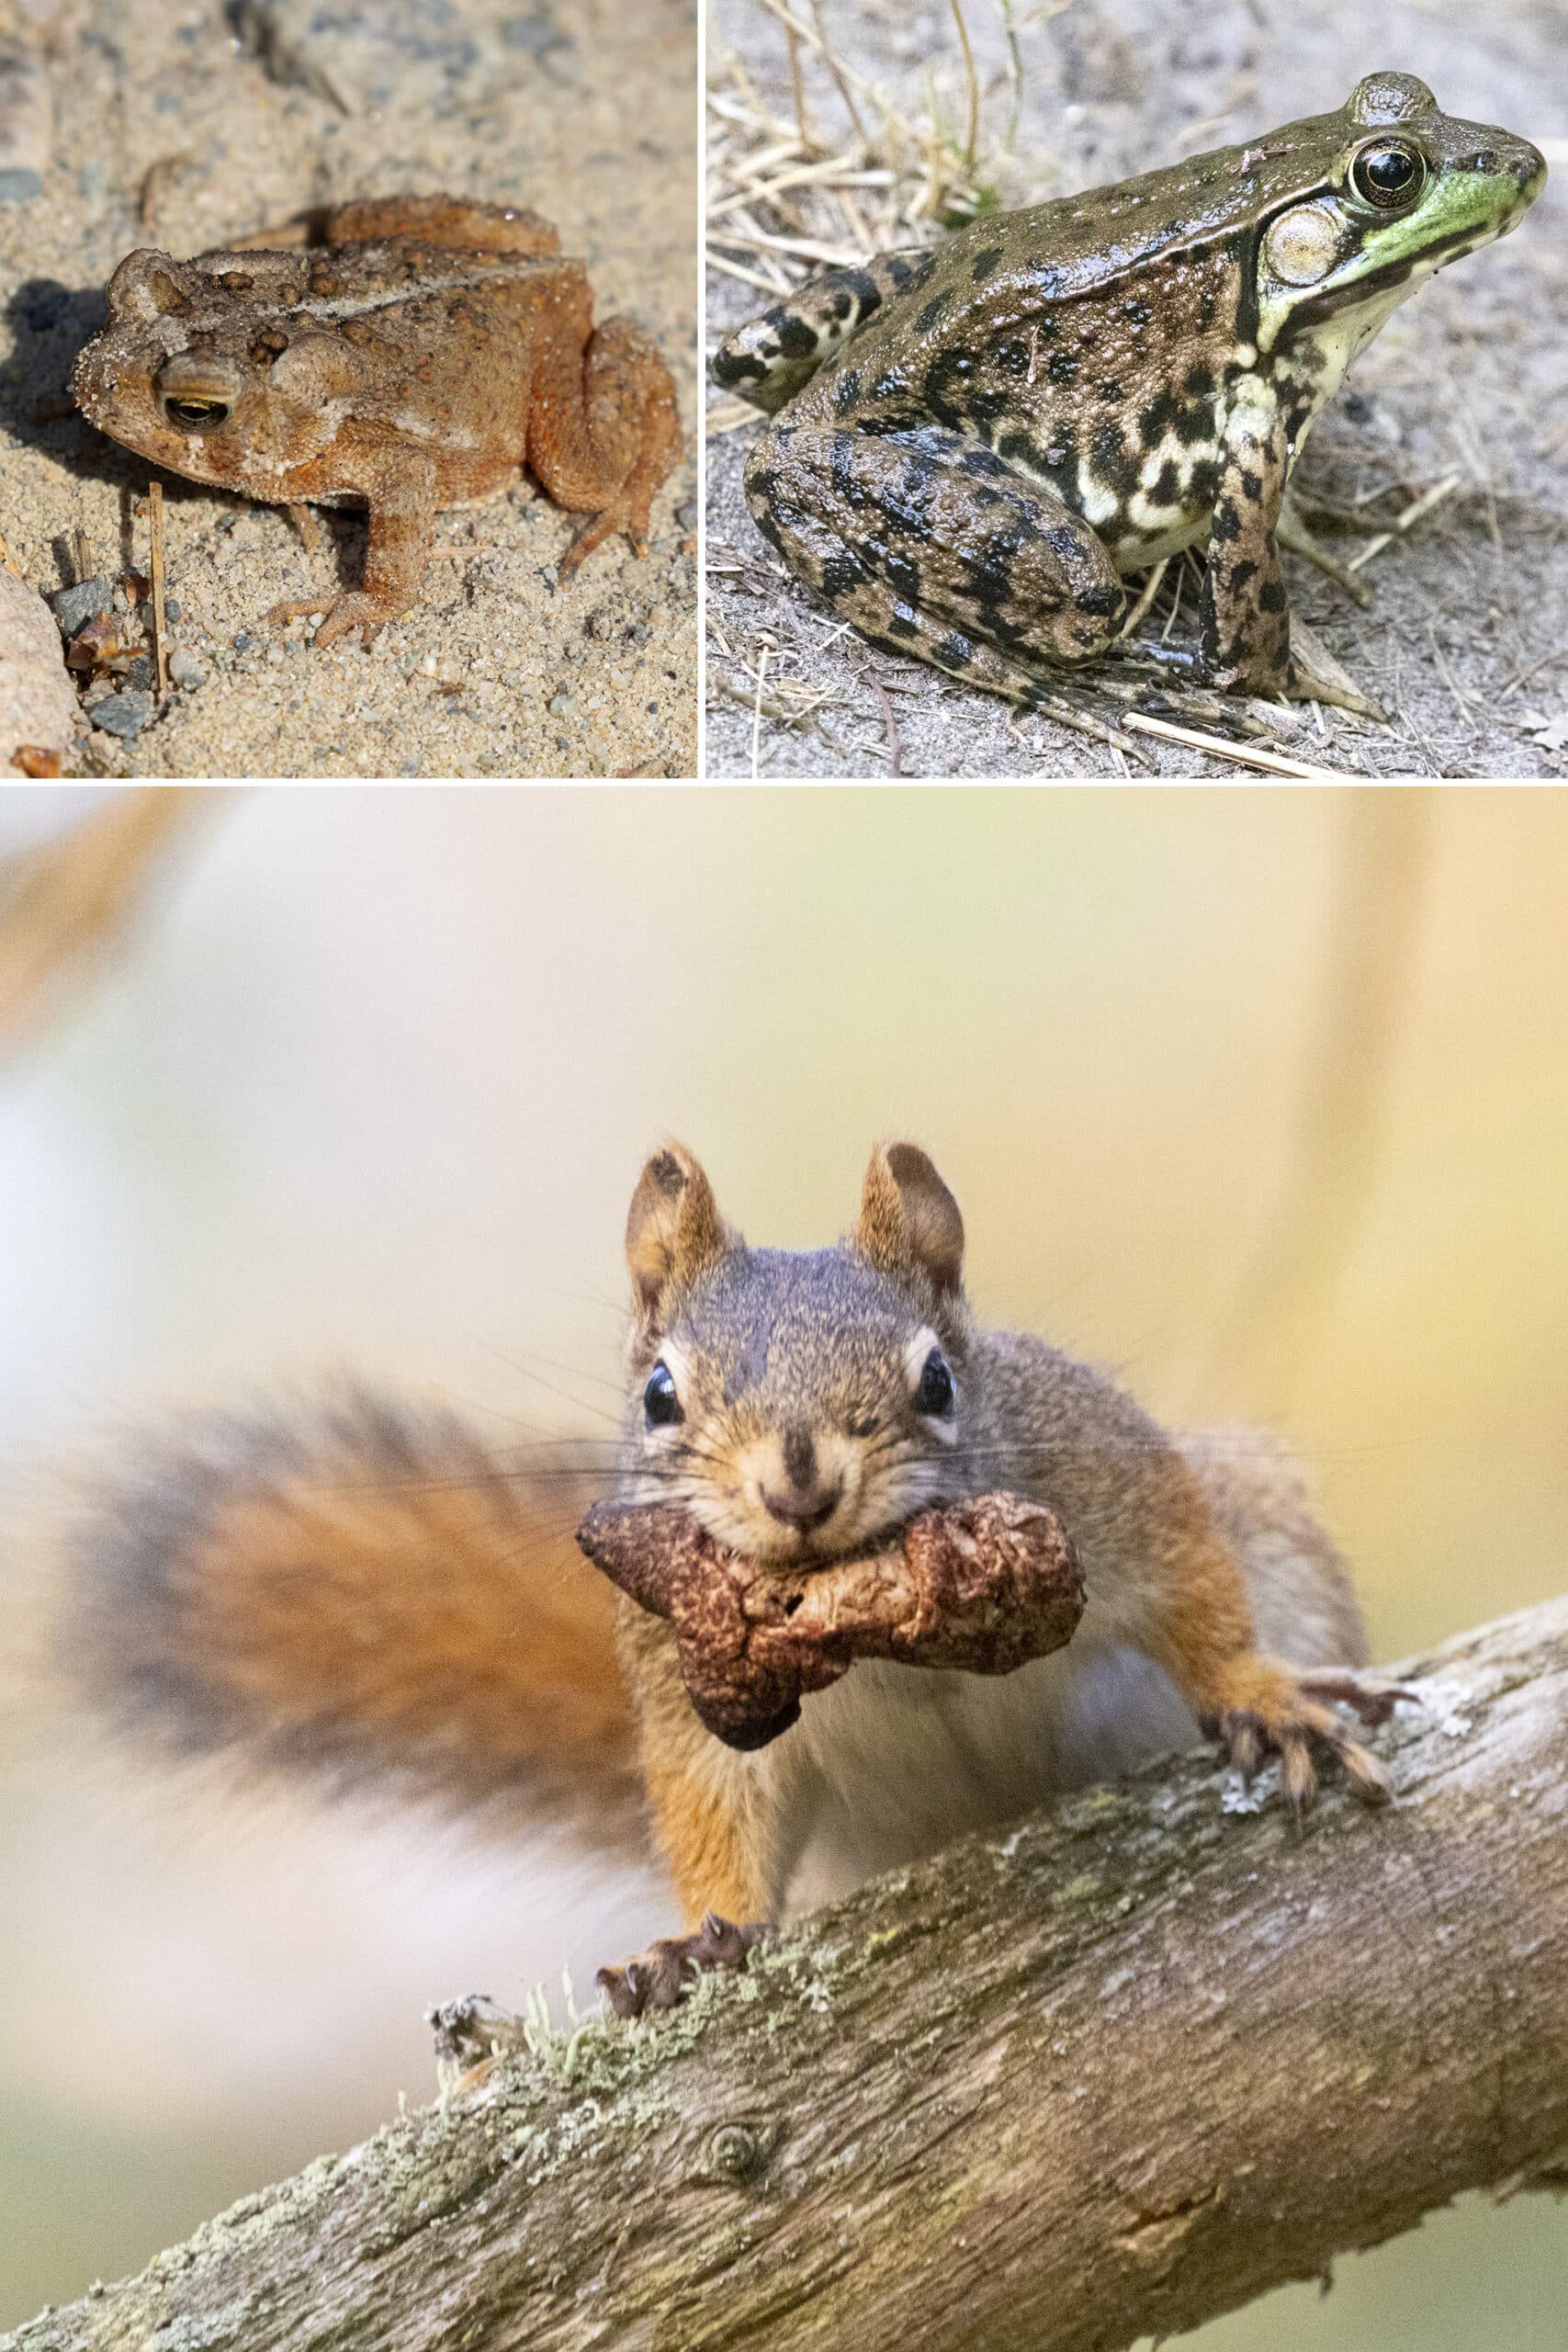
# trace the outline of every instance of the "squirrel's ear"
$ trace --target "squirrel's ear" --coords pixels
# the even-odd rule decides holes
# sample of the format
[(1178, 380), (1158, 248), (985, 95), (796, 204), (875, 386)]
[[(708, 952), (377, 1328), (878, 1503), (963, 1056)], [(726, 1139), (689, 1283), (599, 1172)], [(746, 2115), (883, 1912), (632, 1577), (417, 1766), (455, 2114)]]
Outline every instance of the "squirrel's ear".
[(647, 1160), (632, 1199), (626, 1225), (626, 1248), (637, 1310), (649, 1316), (668, 1284), (687, 1283), (734, 1246), (736, 1238), (720, 1215), (709, 1181), (694, 1157), (681, 1145), (671, 1142)]
[(912, 1144), (897, 1142), (877, 1148), (865, 1172), (860, 1216), (852, 1239), (863, 1255), (877, 1269), (892, 1273), (917, 1268), (926, 1274), (941, 1299), (960, 1287), (964, 1236), (960, 1208), (927, 1154)]

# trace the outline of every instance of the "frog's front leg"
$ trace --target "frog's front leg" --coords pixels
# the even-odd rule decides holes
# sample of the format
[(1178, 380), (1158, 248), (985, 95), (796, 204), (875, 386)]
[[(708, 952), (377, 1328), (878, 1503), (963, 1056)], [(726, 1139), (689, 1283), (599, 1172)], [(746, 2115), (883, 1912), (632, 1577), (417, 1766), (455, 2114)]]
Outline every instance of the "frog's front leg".
[(739, 326), (720, 345), (710, 364), (713, 381), (768, 413), (776, 413), (801, 390), (820, 367), (869, 322), (890, 298), (919, 289), (935, 270), (935, 252), (914, 250), (875, 255), (863, 266), (836, 269), (807, 281), (779, 303)]
[(1298, 684), (1291, 656), (1288, 601), (1275, 534), (1284, 497), (1290, 458), (1286, 426), (1272, 389), (1263, 379), (1243, 376), (1229, 406), (1224, 431), (1223, 470), (1213, 509), (1201, 608), (1201, 650), (1206, 680), (1220, 690), (1279, 697)]
[(1107, 551), (1091, 528), (1047, 488), (1024, 478), (987, 447), (936, 425), (888, 437), (786, 421), (761, 435), (746, 466), (748, 506), (763, 535), (836, 611), (882, 648), (920, 657), (964, 681), (1028, 702), (1049, 683), (1045, 671), (1089, 661), (1106, 650), (1123, 615), (1125, 594)]
[(298, 616), (324, 612), (312, 642), (323, 649), (355, 628), (360, 629), (362, 644), (368, 645), (386, 623), (400, 616), (416, 603), (433, 541), (438, 497), (434, 459), (424, 452), (396, 450), (361, 473), (359, 481), (346, 486), (361, 491), (368, 510), (368, 533), (363, 587), (331, 598), (314, 597), (284, 601), (271, 608), (265, 619), (276, 627)]

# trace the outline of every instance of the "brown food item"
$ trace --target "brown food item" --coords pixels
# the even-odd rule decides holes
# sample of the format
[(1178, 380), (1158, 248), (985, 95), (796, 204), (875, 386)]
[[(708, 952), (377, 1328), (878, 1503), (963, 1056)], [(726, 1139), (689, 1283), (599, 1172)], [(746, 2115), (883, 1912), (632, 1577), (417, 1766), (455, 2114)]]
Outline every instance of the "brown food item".
[(929, 1510), (909, 1522), (897, 1546), (864, 1558), (791, 1570), (742, 1558), (720, 1544), (690, 1515), (660, 1506), (595, 1504), (576, 1539), (588, 1558), (640, 1606), (673, 1624), (682, 1678), (695, 1712), (707, 1728), (733, 1747), (763, 1747), (797, 1719), (802, 1693), (825, 1689), (863, 1657), (928, 1667), (1000, 1675), (1066, 1644), (1082, 1614), (1085, 1590), (1072, 1546), (1055, 1514), (1043, 1506), (1006, 1492)]

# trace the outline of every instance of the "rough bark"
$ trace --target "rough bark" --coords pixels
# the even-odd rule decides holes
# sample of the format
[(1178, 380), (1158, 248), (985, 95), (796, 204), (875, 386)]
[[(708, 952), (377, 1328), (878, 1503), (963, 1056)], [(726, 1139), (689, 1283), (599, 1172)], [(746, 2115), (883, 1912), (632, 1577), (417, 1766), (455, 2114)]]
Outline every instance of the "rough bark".
[(1393, 2234), (1464, 2188), (1568, 2186), (1568, 1600), (1480, 1629), (1412, 1668), (1427, 1696), (1377, 1736), (1400, 1801), (1373, 1817), (1335, 1788), (1301, 1828), (1272, 1801), (1247, 1811), (1205, 1756), (1059, 1804), (998, 1841), (975, 1840), (862, 1893), (649, 2029), (599, 2023), (491, 2067), (451, 2098), (238, 2206), (141, 2275), (5, 2339), (26, 2352), (575, 2352), (591, 2346), (680, 2352), (900, 2346), (900, 2352), (1100, 2352), (1182, 2329)]

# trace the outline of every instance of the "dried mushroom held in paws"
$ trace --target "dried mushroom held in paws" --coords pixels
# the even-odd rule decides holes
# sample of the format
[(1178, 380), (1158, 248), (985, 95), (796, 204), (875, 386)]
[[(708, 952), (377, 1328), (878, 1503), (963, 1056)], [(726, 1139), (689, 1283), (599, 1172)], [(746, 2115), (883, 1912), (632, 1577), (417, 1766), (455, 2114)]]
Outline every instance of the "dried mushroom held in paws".
[(741, 1750), (761, 1747), (795, 1722), (803, 1695), (836, 1682), (858, 1658), (877, 1657), (929, 1668), (1001, 1675), (1068, 1642), (1083, 1611), (1085, 1589), (1072, 1547), (1054, 1511), (1016, 1495), (997, 1493), (923, 1511), (888, 1549), (863, 1558), (787, 1569), (743, 1558), (718, 1543), (690, 1514), (660, 1506), (598, 1504), (588, 1512), (576, 1539), (586, 1555), (639, 1606), (673, 1624), (682, 1680), (696, 1713), (715, 1736)]

